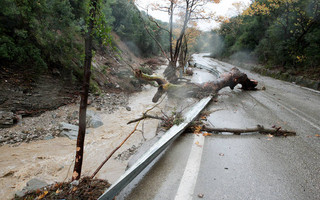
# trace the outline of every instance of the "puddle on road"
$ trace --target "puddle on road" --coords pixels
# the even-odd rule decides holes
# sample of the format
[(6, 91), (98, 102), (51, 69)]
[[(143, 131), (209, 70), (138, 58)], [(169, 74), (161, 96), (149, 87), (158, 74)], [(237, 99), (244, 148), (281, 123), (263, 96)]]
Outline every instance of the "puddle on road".
[[(15, 192), (21, 190), (31, 178), (37, 178), (45, 181), (48, 183), (60, 182), (66, 180), (70, 180), (73, 168), (75, 152), (75, 147), (76, 141), (63, 137), (50, 140), (34, 141), (30, 143), (24, 143), (16, 147), (12, 147), (5, 145), (0, 147), (0, 185), (1, 189), (0, 193), (1, 199), (9, 199), (13, 198)], [(131, 120), (141, 117), (141, 114), (154, 105), (151, 100), (157, 89), (156, 87), (146, 86), (143, 91), (132, 95), (129, 99), (129, 105), (132, 110), (128, 111), (123, 107), (112, 114), (105, 114), (98, 112), (103, 120), (104, 125), (95, 129), (90, 129), (90, 134), (86, 135), (85, 142), (84, 160), (82, 176), (90, 176), (113, 149), (117, 147), (126, 136), (134, 129), (135, 123), (128, 125), (126, 123)], [(123, 173), (127, 165), (128, 160), (118, 159), (113, 159), (119, 154), (125, 151), (134, 145), (139, 146), (144, 140), (140, 131), (136, 131), (131, 137), (114, 155), (95, 177), (105, 179), (112, 183), (118, 179)], [(148, 139), (153, 138), (159, 121), (150, 119), (139, 125), (138, 130), (144, 130), (144, 136)], [(161, 111), (166, 103), (165, 100), (159, 107), (154, 109), (150, 112), (154, 115), (160, 115)]]

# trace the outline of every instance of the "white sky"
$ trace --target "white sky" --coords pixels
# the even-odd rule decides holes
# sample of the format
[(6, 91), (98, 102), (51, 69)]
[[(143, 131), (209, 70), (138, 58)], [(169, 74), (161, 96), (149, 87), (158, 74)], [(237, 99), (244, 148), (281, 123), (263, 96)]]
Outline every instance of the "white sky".
[[(205, 10), (208, 12), (214, 12), (219, 16), (225, 16), (229, 17), (237, 15), (237, 14), (236, 10), (232, 4), (238, 2), (244, 3), (242, 4), (246, 6), (248, 6), (249, 5), (251, 0), (221, 0), (220, 4), (209, 3), (205, 6)], [(152, 10), (152, 8), (151, 4), (156, 2), (158, 3), (167, 1), (169, 0), (160, 0), (156, 1), (152, 0), (135, 0), (136, 4), (140, 10), (148, 10), (149, 15), (153, 16), (153, 17), (162, 21), (168, 22), (169, 21), (169, 17), (167, 12), (158, 11), (156, 10)], [(208, 21), (198, 21), (198, 28), (204, 31), (208, 31), (219, 26), (219, 24), (213, 20)]]

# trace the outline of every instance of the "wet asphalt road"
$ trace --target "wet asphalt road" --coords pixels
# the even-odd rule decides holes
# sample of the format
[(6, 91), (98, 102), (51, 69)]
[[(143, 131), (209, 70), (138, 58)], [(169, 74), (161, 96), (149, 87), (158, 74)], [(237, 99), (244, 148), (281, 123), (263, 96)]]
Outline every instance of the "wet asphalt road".
[[(197, 148), (202, 148), (201, 161), (197, 176), (192, 180), (195, 184), (193, 191), (187, 191), (191, 194), (191, 199), (208, 199), (212, 200), (229, 199), (284, 199), (288, 200), (299, 199), (320, 200), (320, 137), (316, 137), (320, 132), (320, 93), (285, 82), (251, 73), (244, 69), (239, 68), (251, 78), (256, 79), (259, 83), (258, 88), (265, 86), (266, 90), (250, 91), (242, 91), (238, 88), (232, 91), (226, 88), (219, 92), (218, 102), (212, 102), (208, 108), (212, 112), (207, 121), (210, 125), (218, 127), (239, 128), (253, 127), (259, 124), (269, 127), (274, 125), (296, 131), (298, 136), (288, 137), (273, 137), (257, 134), (252, 134), (237, 136), (228, 134), (209, 136), (205, 138), (204, 144)], [(125, 190), (119, 197), (127, 199), (176, 199), (178, 188), (181, 187), (181, 180), (185, 174), (185, 169), (191, 154), (195, 139), (193, 134), (184, 134), (175, 142), (166, 151), (151, 168), (146, 170), (144, 177)], [(197, 55), (194, 58), (196, 62), (216, 69), (220, 72), (228, 71), (234, 66)], [(194, 82), (207, 81), (208, 76), (202, 71), (194, 75)]]

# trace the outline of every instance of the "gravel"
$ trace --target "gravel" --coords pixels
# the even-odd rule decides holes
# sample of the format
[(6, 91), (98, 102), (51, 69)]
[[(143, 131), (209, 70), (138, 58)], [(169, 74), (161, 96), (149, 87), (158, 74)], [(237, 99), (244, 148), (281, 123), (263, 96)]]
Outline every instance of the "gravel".
[[(0, 145), (9, 144), (15, 146), (19, 145), (23, 142), (28, 142), (36, 140), (45, 140), (52, 139), (56, 137), (60, 136), (61, 130), (58, 125), (63, 122), (69, 124), (78, 125), (78, 117), (79, 103), (75, 103), (64, 106), (58, 108), (57, 110), (47, 111), (36, 117), (26, 117), (19, 121), (18, 124), (13, 127), (0, 129)], [(88, 107), (90, 109), (96, 109), (98, 113), (106, 113), (110, 114), (114, 112), (121, 107), (126, 107), (128, 103), (128, 95), (124, 93), (104, 93), (99, 96), (91, 95), (89, 96), (90, 104)], [(79, 98), (76, 102), (80, 102)]]

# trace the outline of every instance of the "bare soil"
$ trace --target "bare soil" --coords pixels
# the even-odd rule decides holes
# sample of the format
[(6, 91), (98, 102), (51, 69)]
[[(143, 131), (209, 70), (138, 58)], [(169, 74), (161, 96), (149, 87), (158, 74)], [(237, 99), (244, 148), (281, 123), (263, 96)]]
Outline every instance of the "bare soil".
[[(0, 129), (0, 146), (7, 144), (15, 146), (19, 145), (24, 142), (29, 142), (37, 140), (49, 140), (60, 136), (61, 131), (59, 128), (59, 124), (63, 122), (75, 125), (78, 125), (79, 105), (79, 98), (75, 100), (76, 102), (57, 108), (59, 109), (44, 112), (38, 116), (22, 118), (19, 123), (15, 126), (8, 128)], [(99, 96), (91, 95), (90, 94), (89, 101), (90, 102), (89, 109), (99, 110), (99, 112), (106, 113), (110, 114), (118, 110), (122, 107), (126, 107), (128, 103), (128, 94), (124, 93), (104, 93)]]
[(15, 197), (14, 200), (23, 200), (46, 199), (63, 199), (84, 200), (82, 199), (90, 200), (94, 200), (98, 199), (111, 184), (108, 181), (100, 179), (90, 179), (89, 177), (85, 177), (80, 180), (78, 184), (74, 184), (71, 182), (66, 182), (56, 183), (40, 189), (33, 191), (28, 192), (27, 194), (21, 197)]

